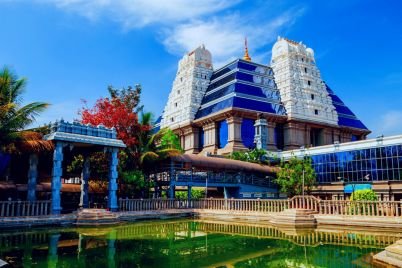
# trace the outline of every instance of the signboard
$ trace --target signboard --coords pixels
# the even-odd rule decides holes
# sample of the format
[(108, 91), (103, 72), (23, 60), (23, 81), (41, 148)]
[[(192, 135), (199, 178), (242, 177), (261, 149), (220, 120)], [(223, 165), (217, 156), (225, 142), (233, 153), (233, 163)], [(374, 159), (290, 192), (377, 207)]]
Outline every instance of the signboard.
[(346, 184), (344, 188), (344, 193), (353, 193), (353, 191), (360, 190), (368, 189), (372, 189), (372, 185), (370, 184)]

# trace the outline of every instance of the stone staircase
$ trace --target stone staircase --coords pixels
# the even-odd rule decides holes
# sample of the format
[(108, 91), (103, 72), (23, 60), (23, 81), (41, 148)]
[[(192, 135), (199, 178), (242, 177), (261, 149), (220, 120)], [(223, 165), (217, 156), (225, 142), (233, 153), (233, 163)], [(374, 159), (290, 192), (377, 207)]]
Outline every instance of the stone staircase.
[(270, 222), (276, 226), (289, 226), (297, 228), (314, 228), (316, 225), (316, 221), (313, 214), (316, 213), (312, 210), (302, 209), (285, 209), (285, 210), (273, 216)]
[(75, 224), (78, 226), (88, 226), (109, 225), (114, 225), (119, 223), (120, 221), (117, 214), (114, 213), (104, 209), (82, 209), (77, 212), (77, 219)]

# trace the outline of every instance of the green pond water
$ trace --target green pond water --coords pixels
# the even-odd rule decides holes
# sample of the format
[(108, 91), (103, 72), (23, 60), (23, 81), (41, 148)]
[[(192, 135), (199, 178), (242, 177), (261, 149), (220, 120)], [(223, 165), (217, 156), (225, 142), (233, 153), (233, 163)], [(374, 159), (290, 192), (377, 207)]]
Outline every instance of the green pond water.
[(191, 220), (173, 220), (132, 223), (112, 227), (96, 228), (49, 228), (0, 231), (0, 258), (9, 262), (15, 267), (172, 267), (339, 267), (376, 267), (371, 263), (372, 256), (400, 238), (397, 234), (365, 232), (353, 232), (341, 230), (322, 230), (305, 231), (283, 230), (270, 226), (239, 223)]

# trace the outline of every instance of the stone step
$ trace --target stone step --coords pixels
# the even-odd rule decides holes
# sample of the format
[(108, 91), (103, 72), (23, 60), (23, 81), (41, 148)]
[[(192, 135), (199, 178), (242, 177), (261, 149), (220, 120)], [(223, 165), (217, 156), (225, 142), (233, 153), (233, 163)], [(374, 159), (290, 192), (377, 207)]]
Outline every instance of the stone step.
[(82, 209), (77, 212), (77, 219), (75, 224), (79, 226), (88, 226), (105, 225), (109, 225), (118, 224), (120, 221), (118, 215), (110, 211), (103, 209)]

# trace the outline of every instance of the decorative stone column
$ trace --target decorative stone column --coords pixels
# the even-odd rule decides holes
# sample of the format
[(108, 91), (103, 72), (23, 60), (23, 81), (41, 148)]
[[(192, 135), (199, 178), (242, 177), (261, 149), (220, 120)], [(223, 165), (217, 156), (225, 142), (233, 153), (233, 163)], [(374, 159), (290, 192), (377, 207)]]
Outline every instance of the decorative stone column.
[(256, 144), (256, 148), (259, 149), (267, 150), (268, 129), (268, 127), (267, 120), (263, 118), (259, 115), (259, 117), (255, 122), (254, 126), (255, 128), (254, 143)]
[(304, 146), (304, 129), (301, 128), (298, 124), (293, 122), (288, 122), (284, 127), (285, 150), (299, 149), (303, 144)]
[(243, 118), (239, 117), (232, 116), (227, 119), (228, 129), (228, 141), (227, 145), (223, 148), (219, 150), (219, 154), (226, 154), (230, 153), (234, 151), (244, 151), (248, 149), (243, 145), (242, 141), (241, 132), (241, 127), (242, 119)]
[(118, 154), (118, 149), (116, 148), (111, 148), (110, 151), (109, 172), (108, 194), (108, 207), (110, 211), (116, 211), (118, 210), (117, 197), (116, 193), (117, 189), (117, 182), (116, 182), (118, 175), (117, 169), (118, 161), (117, 152)]
[(83, 165), (83, 169), (81, 175), (81, 188), (80, 205), (79, 203), (80, 208), (88, 208), (89, 206), (88, 185), (89, 187), (88, 182), (90, 175), (90, 160), (89, 156), (85, 156)]
[(276, 123), (272, 122), (268, 122), (267, 125), (268, 130), (267, 143), (267, 149), (271, 151), (277, 151), (278, 149), (276, 145), (275, 136), (275, 131)]
[(191, 154), (198, 153), (199, 151), (199, 130), (198, 128), (190, 126), (183, 129), (184, 143), (183, 150), (184, 148), (185, 153), (189, 153)]
[(217, 149), (217, 131), (216, 124), (215, 122), (211, 122), (203, 126), (204, 134), (204, 147), (202, 151), (202, 153), (208, 152), (214, 154), (216, 153)]
[(29, 167), (28, 174), (27, 193), (27, 200), (31, 202), (35, 201), (36, 199), (36, 191), (37, 177), (38, 173), (37, 170), (38, 160), (38, 156), (35, 154), (31, 154), (29, 157)]
[(61, 142), (56, 142), (53, 157), (53, 168), (52, 172), (51, 191), (52, 201), (51, 206), (51, 210), (52, 214), (60, 214), (62, 208), (61, 207), (61, 196), (60, 192), (61, 188), (62, 164), (63, 158), (63, 150), (64, 144)]

